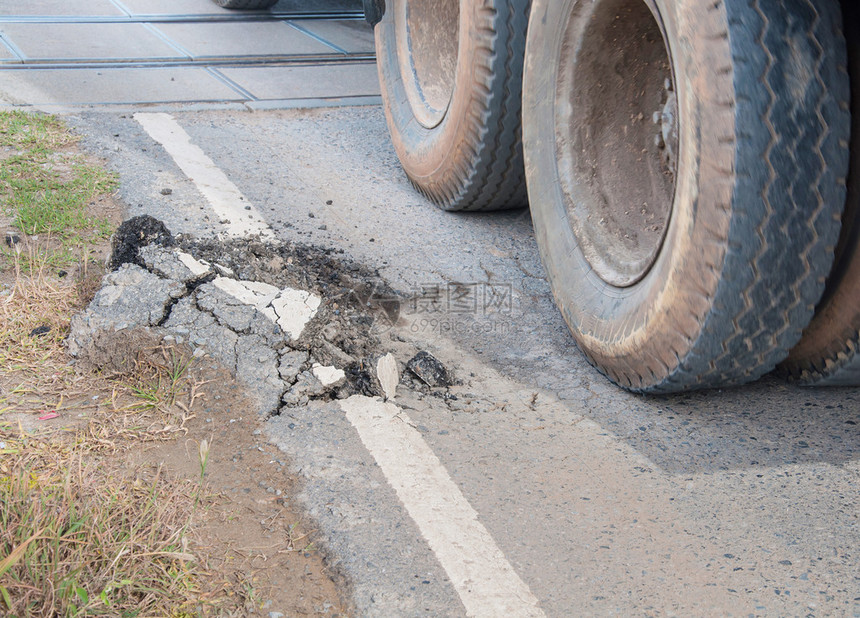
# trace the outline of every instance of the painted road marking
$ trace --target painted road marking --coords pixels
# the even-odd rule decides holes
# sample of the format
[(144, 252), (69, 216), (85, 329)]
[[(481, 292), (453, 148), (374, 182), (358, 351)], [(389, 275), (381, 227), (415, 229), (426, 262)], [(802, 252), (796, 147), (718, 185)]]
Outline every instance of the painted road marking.
[(272, 230), (265, 222), (260, 212), (244, 197), (240, 191), (201, 149), (191, 142), (190, 137), (171, 115), (166, 113), (135, 113), (134, 117), (154, 140), (163, 146), (186, 176), (191, 179), (210, 204), (215, 213), (224, 224), (228, 235), (240, 237), (258, 234), (267, 237), (272, 236)]
[(315, 316), (322, 302), (321, 297), (307, 291), (290, 288), (280, 289), (265, 283), (250, 281), (241, 281), (228, 277), (218, 276), (212, 281), (213, 285), (241, 302), (254, 307), (283, 330), (291, 340), (295, 341), (300, 337), (305, 327)]
[[(365, 446), (374, 458), (446, 572), (470, 616), (543, 617), (538, 600), (519, 577), (434, 453), (414, 428), (404, 411), (392, 403), (361, 396), (353, 396), (339, 403)], [(272, 231), (260, 214), (239, 190), (199, 147), (191, 143), (190, 137), (170, 114), (163, 113), (138, 113), (133, 116), (154, 140), (160, 143), (206, 198), (231, 235), (240, 236), (255, 234), (271, 236)], [(255, 297), (275, 290), (252, 290), (254, 298), (246, 298), (245, 290), (234, 296), (255, 306), (259, 300)]]
[(470, 616), (544, 617), (536, 598), (510, 565), (485, 527), (479, 522), (477, 513), (464, 497), (439, 460), (417, 431), (404, 411), (392, 403), (361, 396), (353, 396), (339, 403), (356, 430), (363, 443), (375, 459), (451, 580)]

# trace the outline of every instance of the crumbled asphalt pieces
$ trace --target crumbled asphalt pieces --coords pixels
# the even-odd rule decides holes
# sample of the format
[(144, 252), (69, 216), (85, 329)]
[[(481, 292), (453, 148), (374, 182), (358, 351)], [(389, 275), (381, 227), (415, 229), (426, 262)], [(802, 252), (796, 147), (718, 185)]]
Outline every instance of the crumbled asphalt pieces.
[(407, 362), (407, 369), (414, 374), (423, 382), (431, 387), (446, 387), (452, 385), (446, 369), (442, 363), (431, 354), (425, 351), (421, 351)]
[(125, 263), (132, 263), (142, 267), (144, 266), (138, 255), (138, 248), (154, 243), (162, 246), (169, 247), (175, 244), (173, 236), (163, 222), (148, 215), (140, 215), (124, 221), (119, 227), (112, 238), (112, 252), (109, 263), (109, 269), (115, 270)]
[[(258, 412), (266, 417), (313, 400), (343, 399), (354, 394), (392, 398), (398, 386), (441, 396), (453, 380), (443, 365), (430, 354), (419, 350), (388, 330), (397, 324), (402, 299), (375, 272), (341, 257), (339, 252), (301, 245), (275, 243), (258, 239), (209, 240), (203, 241), (173, 236), (159, 220), (143, 216), (128, 220), (117, 231), (109, 264), (112, 268), (87, 309), (72, 320), (67, 349), (79, 364), (108, 373), (125, 373), (135, 364), (134, 353), (158, 343), (185, 347), (196, 359), (213, 358), (234, 373), (258, 402)], [(407, 374), (398, 370), (398, 360), (410, 359)]]

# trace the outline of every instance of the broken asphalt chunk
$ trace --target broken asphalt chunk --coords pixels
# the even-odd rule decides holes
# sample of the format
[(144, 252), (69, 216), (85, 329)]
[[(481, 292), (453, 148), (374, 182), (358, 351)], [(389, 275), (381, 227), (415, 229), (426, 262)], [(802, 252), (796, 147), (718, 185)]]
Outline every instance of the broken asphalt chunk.
[(151, 271), (165, 278), (183, 282), (187, 285), (194, 284), (214, 277), (215, 273), (209, 264), (198, 260), (189, 254), (175, 249), (165, 248), (157, 244), (152, 244), (138, 249), (138, 256), (146, 267)]
[(109, 270), (115, 270), (124, 264), (129, 263), (144, 267), (145, 263), (139, 256), (139, 249), (153, 243), (166, 247), (174, 246), (175, 242), (174, 237), (163, 222), (148, 215), (140, 215), (124, 221), (119, 227), (112, 238), (112, 252), (109, 262)]
[(376, 367), (377, 378), (384, 393), (386, 400), (392, 400), (395, 396), (396, 388), (399, 382), (399, 372), (395, 358), (390, 352), (377, 360)]
[(321, 297), (306, 291), (289, 288), (284, 288), (275, 299), (271, 301), (271, 305), (277, 317), (277, 323), (293, 341), (299, 338), (305, 326), (316, 314), (321, 304)]
[(407, 369), (427, 385), (431, 387), (449, 387), (451, 383), (449, 374), (443, 364), (431, 354), (425, 351), (421, 351), (414, 356), (407, 364)]

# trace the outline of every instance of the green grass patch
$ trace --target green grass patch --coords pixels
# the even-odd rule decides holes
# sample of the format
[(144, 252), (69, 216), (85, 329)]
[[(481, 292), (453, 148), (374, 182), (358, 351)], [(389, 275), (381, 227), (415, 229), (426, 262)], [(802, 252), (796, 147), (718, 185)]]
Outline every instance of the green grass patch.
[[(93, 261), (112, 230), (108, 221), (91, 215), (90, 204), (116, 189), (117, 178), (81, 156), (75, 145), (77, 139), (57, 117), (19, 112), (0, 112), (0, 210), (20, 232), (20, 242), (10, 248), (0, 239), (0, 265), (10, 268), (0, 288), (0, 616), (188, 616), (202, 613), (199, 586), (207, 574), (188, 548), (189, 526), (209, 503), (201, 504), (201, 481), (170, 478), (159, 468), (129, 466), (124, 453), (145, 442), (170, 440), (182, 424), (174, 420), (184, 403), (178, 399), (187, 381), (187, 359), (164, 351), (165, 367), (155, 366), (139, 379), (152, 382), (157, 405), (138, 411), (135, 393), (94, 374), (80, 373), (69, 365), (64, 344), (72, 315), (91, 298), (89, 274), (100, 274)], [(60, 414), (62, 421), (44, 422), (35, 419), (46, 413)], [(187, 415), (195, 397), (192, 391), (184, 410)], [(56, 271), (72, 265), (65, 277)]]
[(58, 257), (58, 261), (73, 261), (76, 248), (108, 236), (112, 231), (110, 224), (106, 219), (94, 217), (88, 213), (88, 207), (97, 197), (116, 191), (117, 177), (99, 166), (90, 164), (72, 148), (77, 140), (60, 119), (54, 117), (17, 111), (0, 112), (0, 195), (6, 215), (13, 219), (13, 225), (27, 235), (45, 234), (60, 240), (63, 250)]

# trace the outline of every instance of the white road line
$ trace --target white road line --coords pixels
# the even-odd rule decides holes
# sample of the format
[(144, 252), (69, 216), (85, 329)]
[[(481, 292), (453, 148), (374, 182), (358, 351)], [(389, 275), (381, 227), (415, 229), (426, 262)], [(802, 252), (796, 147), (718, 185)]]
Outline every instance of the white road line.
[(363, 443), (373, 456), (450, 578), (470, 616), (539, 617), (544, 615), (536, 598), (515, 572), (489, 533), (479, 521), (477, 513), (466, 500), (441, 463), (411, 423), (405, 412), (393, 404), (361, 396), (353, 396), (339, 403), (357, 431)]
[(257, 234), (270, 237), (272, 231), (259, 212), (242, 194), (239, 190), (202, 150), (191, 142), (190, 137), (171, 115), (166, 113), (135, 113), (134, 117), (154, 140), (161, 144), (180, 168), (194, 183), (207, 200), (221, 221), (230, 221), (225, 224), (227, 234), (240, 237)]
[[(375, 459), (451, 580), (470, 616), (543, 617), (538, 601), (513, 569), (487, 530), (478, 520), (478, 515), (461, 493), (439, 460), (411, 424), (405, 413), (396, 405), (361, 396), (354, 396), (339, 403), (366, 447)], [(201, 149), (192, 143), (190, 137), (171, 115), (164, 113), (136, 113), (134, 117), (154, 140), (160, 143), (205, 197), (221, 220), (227, 220), (226, 233), (236, 236), (256, 234), (270, 236), (272, 231), (260, 214), (239, 190)]]

